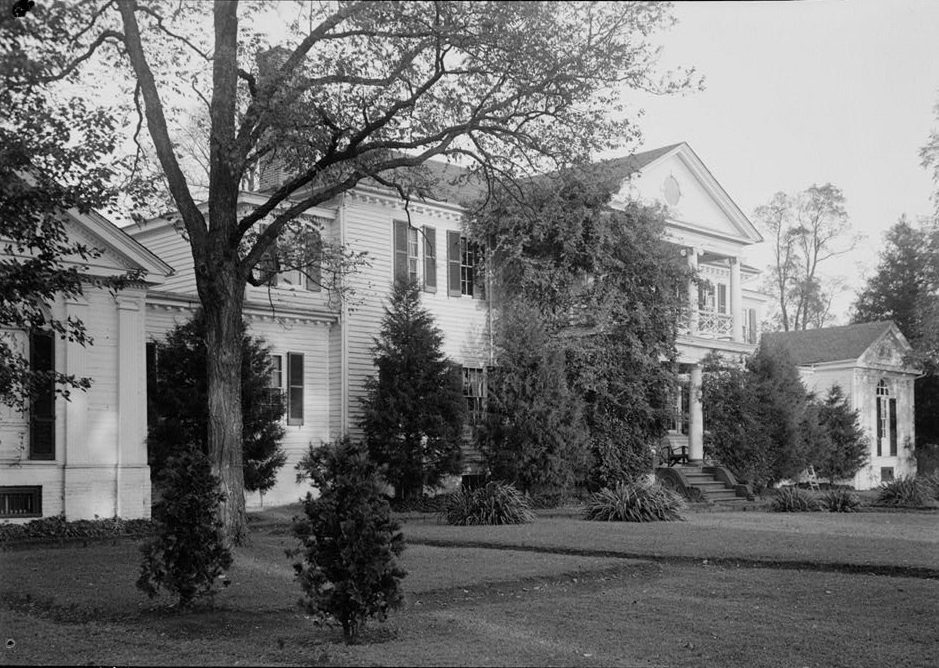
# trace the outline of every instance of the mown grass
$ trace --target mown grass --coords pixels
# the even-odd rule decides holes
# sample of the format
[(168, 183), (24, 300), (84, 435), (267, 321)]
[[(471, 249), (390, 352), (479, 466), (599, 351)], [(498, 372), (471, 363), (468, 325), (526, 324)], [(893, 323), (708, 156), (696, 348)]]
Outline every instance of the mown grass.
[[(937, 514), (832, 514), (714, 513), (691, 515), (684, 523), (600, 524), (571, 518), (541, 519), (527, 526), (451, 527), (430, 523), (407, 523), (404, 530), (412, 545), (404, 552), (406, 608), (382, 625), (369, 626), (359, 646), (345, 647), (338, 630), (317, 625), (294, 605), (300, 593), (283, 550), (294, 543), (283, 522), (290, 509), (255, 516), (251, 545), (238, 550), (228, 586), (216, 597), (215, 606), (182, 613), (167, 609), (168, 599), (148, 600), (133, 587), (140, 561), (133, 540), (114, 540), (0, 552), (0, 641), (14, 640), (14, 647), (0, 650), (0, 663), (211, 665), (505, 665), (778, 666), (934, 665), (939, 638), (935, 623), (939, 609), (939, 580), (820, 570), (736, 567), (724, 545), (748, 540), (759, 545), (755, 553), (736, 547), (736, 554), (766, 554), (779, 562), (803, 557), (807, 563), (937, 564)], [(610, 554), (604, 557), (552, 553), (557, 543)], [(470, 540), (500, 545), (498, 550), (455, 545)], [(855, 540), (871, 545), (865, 554), (851, 553)], [(420, 545), (432, 535), (451, 546)], [(635, 560), (616, 556), (634, 553), (655, 558)], [(510, 549), (515, 545), (538, 546), (539, 551)]]

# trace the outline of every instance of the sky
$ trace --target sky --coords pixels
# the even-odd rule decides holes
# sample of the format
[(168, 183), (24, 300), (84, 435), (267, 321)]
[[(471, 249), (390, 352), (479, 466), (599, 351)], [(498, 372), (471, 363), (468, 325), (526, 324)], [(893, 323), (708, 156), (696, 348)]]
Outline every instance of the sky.
[[(904, 213), (914, 220), (935, 211), (930, 197), (937, 187), (918, 155), (932, 128), (939, 127), (933, 108), (939, 101), (939, 3), (935, 0), (810, 0), (799, 2), (678, 2), (673, 13), (679, 22), (657, 40), (663, 47), (661, 67), (693, 66), (706, 78), (703, 92), (669, 96), (631, 94), (627, 99), (633, 107), (645, 109), (639, 122), (645, 150), (685, 140), (744, 213), (751, 217), (756, 207), (769, 201), (777, 190), (793, 194), (815, 184), (831, 183), (842, 189), (853, 228), (865, 236), (856, 250), (832, 261), (828, 273), (846, 278), (850, 289), (836, 300), (833, 309), (838, 324), (847, 324), (847, 310), (863, 280), (877, 269), (877, 254), (886, 230)], [(767, 243), (747, 254), (749, 263), (762, 268), (771, 262)]]

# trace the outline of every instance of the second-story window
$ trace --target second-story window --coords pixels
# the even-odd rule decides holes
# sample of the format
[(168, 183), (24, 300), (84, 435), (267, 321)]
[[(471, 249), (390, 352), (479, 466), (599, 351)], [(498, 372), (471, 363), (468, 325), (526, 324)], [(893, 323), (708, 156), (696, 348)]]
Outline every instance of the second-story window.
[(482, 261), (482, 250), (479, 245), (454, 231), (447, 231), (448, 259), (448, 295), (453, 296), (466, 296), (484, 299), (485, 295), (483, 278), (481, 269)]

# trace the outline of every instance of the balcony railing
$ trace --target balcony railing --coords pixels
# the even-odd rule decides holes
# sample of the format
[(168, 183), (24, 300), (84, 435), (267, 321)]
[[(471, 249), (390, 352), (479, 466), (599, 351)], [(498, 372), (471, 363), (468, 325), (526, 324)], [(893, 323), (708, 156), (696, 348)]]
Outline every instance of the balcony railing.
[(690, 314), (689, 310), (683, 310), (682, 327), (685, 333), (704, 338), (733, 339), (733, 332), (734, 324), (732, 315), (708, 310), (696, 310), (697, 323), (696, 330), (691, 332)]

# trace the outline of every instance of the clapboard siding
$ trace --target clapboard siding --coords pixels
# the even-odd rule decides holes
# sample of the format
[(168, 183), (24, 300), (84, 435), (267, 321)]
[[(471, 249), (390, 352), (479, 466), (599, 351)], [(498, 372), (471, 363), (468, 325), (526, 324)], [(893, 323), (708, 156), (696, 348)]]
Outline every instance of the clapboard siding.
[(167, 277), (161, 289), (165, 291), (186, 294), (195, 294), (196, 289), (194, 268), (190, 245), (177, 230), (167, 223), (163, 226), (155, 226), (144, 229), (133, 226), (124, 229), (134, 238), (166, 263), (173, 269), (173, 273)]
[[(390, 294), (393, 281), (393, 224), (395, 220), (407, 220), (402, 203), (394, 199), (361, 194), (350, 198), (344, 217), (347, 243), (357, 250), (367, 250), (371, 260), (370, 267), (349, 278), (355, 287), (356, 301), (348, 319), (348, 342), (350, 432), (355, 436), (361, 435), (357, 425), (360, 418), (365, 379), (376, 372), (372, 361), (372, 351)], [(443, 353), (463, 366), (484, 366), (489, 360), (488, 331), (488, 302), (480, 299), (448, 296), (446, 286), (446, 231), (462, 231), (462, 217), (447, 208), (424, 205), (411, 206), (410, 222), (413, 227), (431, 226), (436, 230), (437, 292), (422, 292), (422, 300), (444, 335)], [(424, 270), (424, 247), (421, 241), (418, 266), (421, 277)]]

